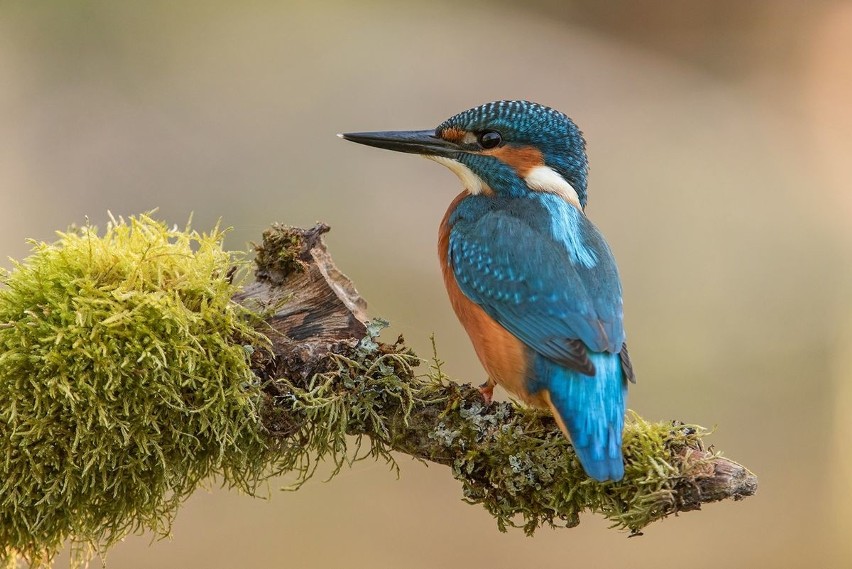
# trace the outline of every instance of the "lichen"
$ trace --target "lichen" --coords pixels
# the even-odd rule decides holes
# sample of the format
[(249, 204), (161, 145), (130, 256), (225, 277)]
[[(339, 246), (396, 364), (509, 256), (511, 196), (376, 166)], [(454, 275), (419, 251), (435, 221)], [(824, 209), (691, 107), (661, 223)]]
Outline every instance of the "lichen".
[[(309, 478), (319, 458), (329, 458), (335, 466), (332, 477), (345, 465), (366, 456), (382, 459), (394, 466), (393, 450), (450, 466), (453, 476), (461, 482), (465, 501), (483, 506), (495, 519), (501, 531), (520, 526), (529, 536), (542, 526), (572, 527), (578, 524), (580, 512), (599, 513), (611, 521), (613, 526), (636, 533), (652, 522), (677, 511), (675, 484), (688, 478), (698, 463), (677, 459), (685, 448), (699, 448), (706, 431), (698, 426), (669, 422), (649, 423), (631, 412), (624, 434), (625, 478), (619, 482), (597, 483), (585, 474), (570, 445), (548, 413), (507, 403), (484, 404), (475, 388), (449, 382), (436, 355), (428, 372), (417, 374), (415, 367), (420, 361), (401, 341), (393, 345), (360, 343), (357, 349), (329, 356), (334, 365), (304, 383), (283, 379), (275, 380), (274, 407), (289, 417), (297, 417), (298, 433), (282, 434), (294, 450), (290, 457), (299, 459), (284, 468), (299, 473), (294, 489)], [(355, 434), (354, 446), (348, 443)]]
[[(699, 427), (666, 422), (650, 423), (631, 413), (624, 434), (625, 478), (618, 482), (598, 483), (586, 476), (570, 445), (546, 414), (529, 408), (513, 408), (511, 416), (505, 417), (506, 407), (497, 404), (500, 429), (484, 430), (478, 446), (455, 460), (452, 465), (454, 477), (462, 482), (465, 501), (482, 506), (494, 516), (501, 532), (510, 527), (520, 527), (530, 536), (541, 526), (572, 527), (579, 523), (579, 514), (585, 511), (600, 514), (613, 522), (613, 526), (636, 533), (649, 524), (675, 511), (674, 484), (686, 476), (684, 461), (675, 459), (677, 452), (687, 446), (697, 447), (705, 431)], [(462, 439), (477, 435), (463, 422), (458, 437)], [(491, 416), (487, 414), (481, 418), (488, 420)]]
[(248, 345), (265, 343), (246, 318), (245, 310), (232, 302), (234, 257), (222, 249), (223, 231), (209, 233), (172, 229), (144, 215), (128, 219), (113, 219), (102, 234), (90, 225), (60, 234), (56, 243), (32, 242), (32, 255), (0, 276), (0, 532), (0, 564), (11, 563), (13, 551), (35, 566), (46, 565), (67, 539), (78, 543), (78, 549), (103, 549), (129, 533), (149, 529), (165, 535), (179, 504), (204, 480), (218, 474), (223, 482), (251, 492), (264, 470), (269, 449), (258, 427), (259, 384), (250, 368)]
[[(374, 336), (369, 336), (354, 347), (342, 346), (340, 352), (331, 352), (326, 357), (326, 369), (314, 374), (305, 382), (285, 377), (278, 378), (265, 386), (268, 397), (263, 410), (263, 422), (272, 438), (275, 452), (272, 468), (277, 472), (290, 474), (292, 481), (285, 489), (296, 490), (311, 478), (320, 462), (327, 461), (333, 465), (330, 477), (336, 476), (343, 467), (368, 457), (385, 461), (391, 469), (398, 471), (393, 454), (394, 440), (400, 425), (408, 424), (412, 410), (432, 402), (436, 384), (411, 381), (420, 359), (401, 343), (393, 345), (379, 344)], [(367, 327), (374, 332), (376, 327)]]

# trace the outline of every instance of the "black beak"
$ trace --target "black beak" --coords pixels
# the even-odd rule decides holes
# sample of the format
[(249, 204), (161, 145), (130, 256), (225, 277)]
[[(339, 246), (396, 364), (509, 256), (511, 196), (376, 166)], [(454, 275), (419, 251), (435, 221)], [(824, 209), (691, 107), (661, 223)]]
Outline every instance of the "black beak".
[(452, 158), (457, 157), (461, 150), (459, 145), (436, 136), (434, 130), (425, 130), (421, 131), (394, 131), (380, 132), (348, 133), (337, 135), (344, 139), (361, 144), (394, 151), (432, 156), (440, 156)]

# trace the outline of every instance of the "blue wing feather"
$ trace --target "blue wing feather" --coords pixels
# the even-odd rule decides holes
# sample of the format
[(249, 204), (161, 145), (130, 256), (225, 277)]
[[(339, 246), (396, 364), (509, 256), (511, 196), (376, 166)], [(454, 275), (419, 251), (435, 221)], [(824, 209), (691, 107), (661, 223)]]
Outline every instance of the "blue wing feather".
[(621, 286), (613, 256), (602, 236), (581, 212), (557, 196), (536, 193), (524, 198), (473, 196), (463, 199), (450, 217), (449, 260), (461, 292), (535, 352), (527, 379), (527, 389), (533, 393), (546, 389), (553, 409), (570, 435), (578, 457), (589, 476), (601, 481), (622, 479), (624, 469), (621, 450), (627, 379), (633, 379), (625, 344)]
[(536, 194), (526, 199), (472, 196), (463, 200), (450, 218), (449, 258), (460, 289), (498, 322), (535, 351), (557, 362), (576, 363), (577, 349), (574, 341), (579, 340), (592, 351), (619, 353), (624, 343), (621, 286), (613, 256), (602, 236), (586, 216), (556, 195)]
[(552, 403), (570, 434), (576, 453), (586, 472), (597, 480), (620, 480), (624, 473), (622, 454), (622, 437), (627, 391), (619, 354), (595, 353), (590, 355), (597, 370), (595, 380), (580, 375), (575, 371), (567, 369), (539, 356), (534, 363), (536, 376), (546, 384)]

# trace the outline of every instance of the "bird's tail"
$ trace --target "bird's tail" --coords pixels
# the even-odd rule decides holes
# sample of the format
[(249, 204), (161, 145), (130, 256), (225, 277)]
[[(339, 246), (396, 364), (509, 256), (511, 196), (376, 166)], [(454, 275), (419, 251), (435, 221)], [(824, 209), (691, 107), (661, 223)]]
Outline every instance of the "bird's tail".
[(589, 357), (597, 370), (593, 377), (561, 366), (541, 356), (536, 356), (536, 372), (538, 383), (549, 393), (549, 404), (562, 430), (571, 440), (577, 455), (586, 473), (597, 481), (620, 480), (624, 474), (622, 450), (622, 433), (626, 408), (626, 383), (619, 354), (589, 352)]

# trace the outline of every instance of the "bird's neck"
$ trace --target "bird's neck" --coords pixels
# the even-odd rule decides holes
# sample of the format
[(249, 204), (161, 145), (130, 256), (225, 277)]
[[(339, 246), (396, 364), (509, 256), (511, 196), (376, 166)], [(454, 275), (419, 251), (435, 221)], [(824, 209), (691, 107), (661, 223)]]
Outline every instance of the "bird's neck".
[(583, 210), (577, 190), (560, 174), (553, 169), (545, 165), (540, 165), (529, 170), (524, 178), (524, 182), (529, 189), (535, 192), (539, 192), (550, 193), (558, 196), (582, 212)]
[(585, 192), (584, 186), (578, 191), (559, 170), (553, 168), (544, 163), (540, 153), (536, 152), (534, 156), (528, 156), (532, 153), (516, 149), (515, 154), (505, 152), (501, 155), (491, 154), (472, 154), (464, 155), (458, 160), (440, 157), (431, 158), (446, 166), (458, 176), (468, 194), (513, 198), (526, 198), (539, 193), (546, 193), (556, 195), (579, 210), (583, 211)]

